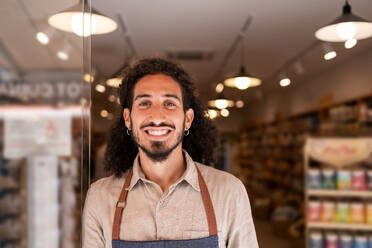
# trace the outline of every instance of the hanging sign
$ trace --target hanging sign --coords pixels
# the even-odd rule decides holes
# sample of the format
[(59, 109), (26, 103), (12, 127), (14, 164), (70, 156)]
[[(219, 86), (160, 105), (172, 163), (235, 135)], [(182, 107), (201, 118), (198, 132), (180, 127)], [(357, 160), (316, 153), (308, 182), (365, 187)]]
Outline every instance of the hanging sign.
[(71, 152), (71, 115), (64, 113), (35, 114), (31, 113), (21, 115), (11, 114), (5, 115), (4, 122), (4, 156), (7, 158), (20, 158), (28, 156), (43, 155), (70, 156)]
[(368, 138), (339, 138), (323, 139), (308, 139), (306, 144), (305, 151), (310, 157), (321, 162), (340, 167), (357, 163), (367, 159), (372, 155), (372, 139)]

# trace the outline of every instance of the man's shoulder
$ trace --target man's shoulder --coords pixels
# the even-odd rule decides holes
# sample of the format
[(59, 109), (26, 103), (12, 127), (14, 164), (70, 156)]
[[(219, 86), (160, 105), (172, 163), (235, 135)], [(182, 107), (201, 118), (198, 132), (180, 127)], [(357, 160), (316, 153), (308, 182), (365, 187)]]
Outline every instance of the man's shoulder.
[(123, 176), (119, 177), (113, 175), (101, 178), (94, 182), (90, 185), (89, 190), (90, 194), (106, 194), (116, 189), (120, 190), (121, 188), (127, 173), (126, 172)]
[(209, 184), (213, 185), (213, 187), (235, 188), (239, 188), (243, 186), (242, 182), (236, 177), (230, 173), (214, 168), (210, 166), (195, 162), (195, 164), (200, 170), (203, 177), (207, 184)]

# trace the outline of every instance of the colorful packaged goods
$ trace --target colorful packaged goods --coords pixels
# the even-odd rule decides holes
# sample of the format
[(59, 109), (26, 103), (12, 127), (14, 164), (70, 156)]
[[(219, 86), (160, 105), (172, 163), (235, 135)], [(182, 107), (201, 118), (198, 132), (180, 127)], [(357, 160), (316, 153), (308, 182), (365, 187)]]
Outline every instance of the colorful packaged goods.
[(336, 220), (336, 206), (335, 202), (323, 202), (322, 207), (322, 216), (321, 220), (324, 222), (335, 222)]
[(361, 236), (356, 236), (354, 239), (354, 248), (368, 248), (368, 240), (366, 236), (365, 236), (359, 235)]
[(319, 201), (310, 201), (308, 205), (308, 221), (312, 221), (317, 222), (315, 221), (320, 221), (321, 213), (321, 205)]
[(353, 248), (353, 239), (351, 235), (345, 234), (341, 234), (340, 237), (339, 247), (342, 248)]
[(339, 248), (338, 242), (338, 238), (337, 234), (333, 233), (327, 233), (326, 236), (325, 244), (325, 248)]
[(321, 187), (321, 175), (319, 170), (315, 169), (310, 169), (308, 172), (308, 178), (307, 187), (310, 189), (320, 189)]
[(354, 223), (365, 223), (365, 209), (364, 204), (360, 203), (352, 203), (350, 208), (351, 222)]
[(323, 238), (322, 234), (317, 232), (314, 232), (310, 234), (310, 243), (309, 248), (324, 248), (323, 243)]
[(337, 188), (336, 181), (336, 174), (335, 170), (327, 169), (326, 169), (322, 171), (322, 179), (323, 177), (322, 184), (322, 188), (325, 189), (335, 189)]
[(351, 172), (348, 170), (339, 170), (337, 174), (337, 185), (339, 190), (350, 190), (351, 188)]
[(339, 202), (338, 204), (337, 202), (336, 212), (337, 210), (336, 216), (337, 216), (336, 218), (339, 223), (349, 223), (350, 221), (350, 204), (345, 202)]
[(366, 190), (367, 188), (366, 178), (365, 171), (363, 170), (356, 170), (352, 172), (352, 190)]

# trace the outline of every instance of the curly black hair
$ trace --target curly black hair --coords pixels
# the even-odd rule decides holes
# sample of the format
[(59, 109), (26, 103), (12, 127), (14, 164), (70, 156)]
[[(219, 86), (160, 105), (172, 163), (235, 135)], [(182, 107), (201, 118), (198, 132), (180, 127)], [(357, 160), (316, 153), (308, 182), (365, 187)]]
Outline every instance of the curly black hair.
[[(125, 68), (122, 74), (123, 79), (120, 88), (120, 101), (122, 109), (129, 108), (131, 111), (132, 105), (134, 88), (137, 82), (142, 78), (147, 75), (163, 74), (169, 76), (179, 83), (181, 87), (184, 111), (192, 107), (194, 113), (194, 119), (191, 126), (189, 135), (184, 137), (182, 143), (182, 148), (185, 149), (194, 161), (209, 165), (213, 164), (213, 151), (217, 144), (217, 130), (214, 124), (206, 115), (206, 108), (202, 102), (196, 97), (194, 84), (190, 77), (180, 65), (160, 58), (146, 58), (139, 61), (132, 66)], [(111, 130), (105, 154), (105, 169), (119, 177), (131, 167), (138, 152), (138, 149), (131, 137), (127, 135), (127, 129), (121, 112), (120, 116), (115, 122)]]

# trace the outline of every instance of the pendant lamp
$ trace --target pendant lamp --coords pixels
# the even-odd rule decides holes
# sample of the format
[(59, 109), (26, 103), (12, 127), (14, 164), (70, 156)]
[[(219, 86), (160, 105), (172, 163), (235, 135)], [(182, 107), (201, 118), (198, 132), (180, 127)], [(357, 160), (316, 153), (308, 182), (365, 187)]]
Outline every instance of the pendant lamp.
[(346, 40), (353, 39), (359, 40), (368, 38), (372, 36), (372, 22), (371, 22), (351, 13), (351, 7), (347, 0), (346, 1), (343, 7), (343, 11), (342, 15), (332, 22), (316, 31), (315, 35), (319, 40), (331, 42), (345, 42)]
[(57, 13), (49, 17), (48, 22), (52, 27), (68, 32), (72, 32), (80, 36), (86, 37), (90, 35), (101, 34), (109, 33), (113, 31), (117, 28), (117, 23), (112, 19), (99, 13), (99, 12), (92, 8), (91, 13), (87, 12), (83, 13), (83, 3), (81, 0), (79, 3), (63, 11)]
[(246, 73), (244, 65), (242, 65), (240, 69), (240, 71), (235, 77), (229, 78), (224, 81), (224, 84), (229, 87), (235, 87), (241, 90), (244, 90), (250, 87), (253, 87), (258, 86), (261, 84), (261, 80), (258, 78)]
[(224, 93), (219, 93), (216, 99), (209, 101), (208, 104), (211, 107), (215, 107), (219, 109), (224, 109), (228, 107), (233, 107), (234, 105), (234, 101), (226, 99), (223, 94)]
[(246, 72), (244, 65), (244, 36), (241, 41), (241, 45), (242, 49), (241, 54), (241, 67), (239, 72), (235, 77), (229, 78), (224, 81), (224, 84), (229, 87), (233, 87), (237, 88), (241, 90), (244, 90), (250, 87), (253, 87), (258, 86), (261, 84), (261, 80), (258, 78), (253, 76)]

